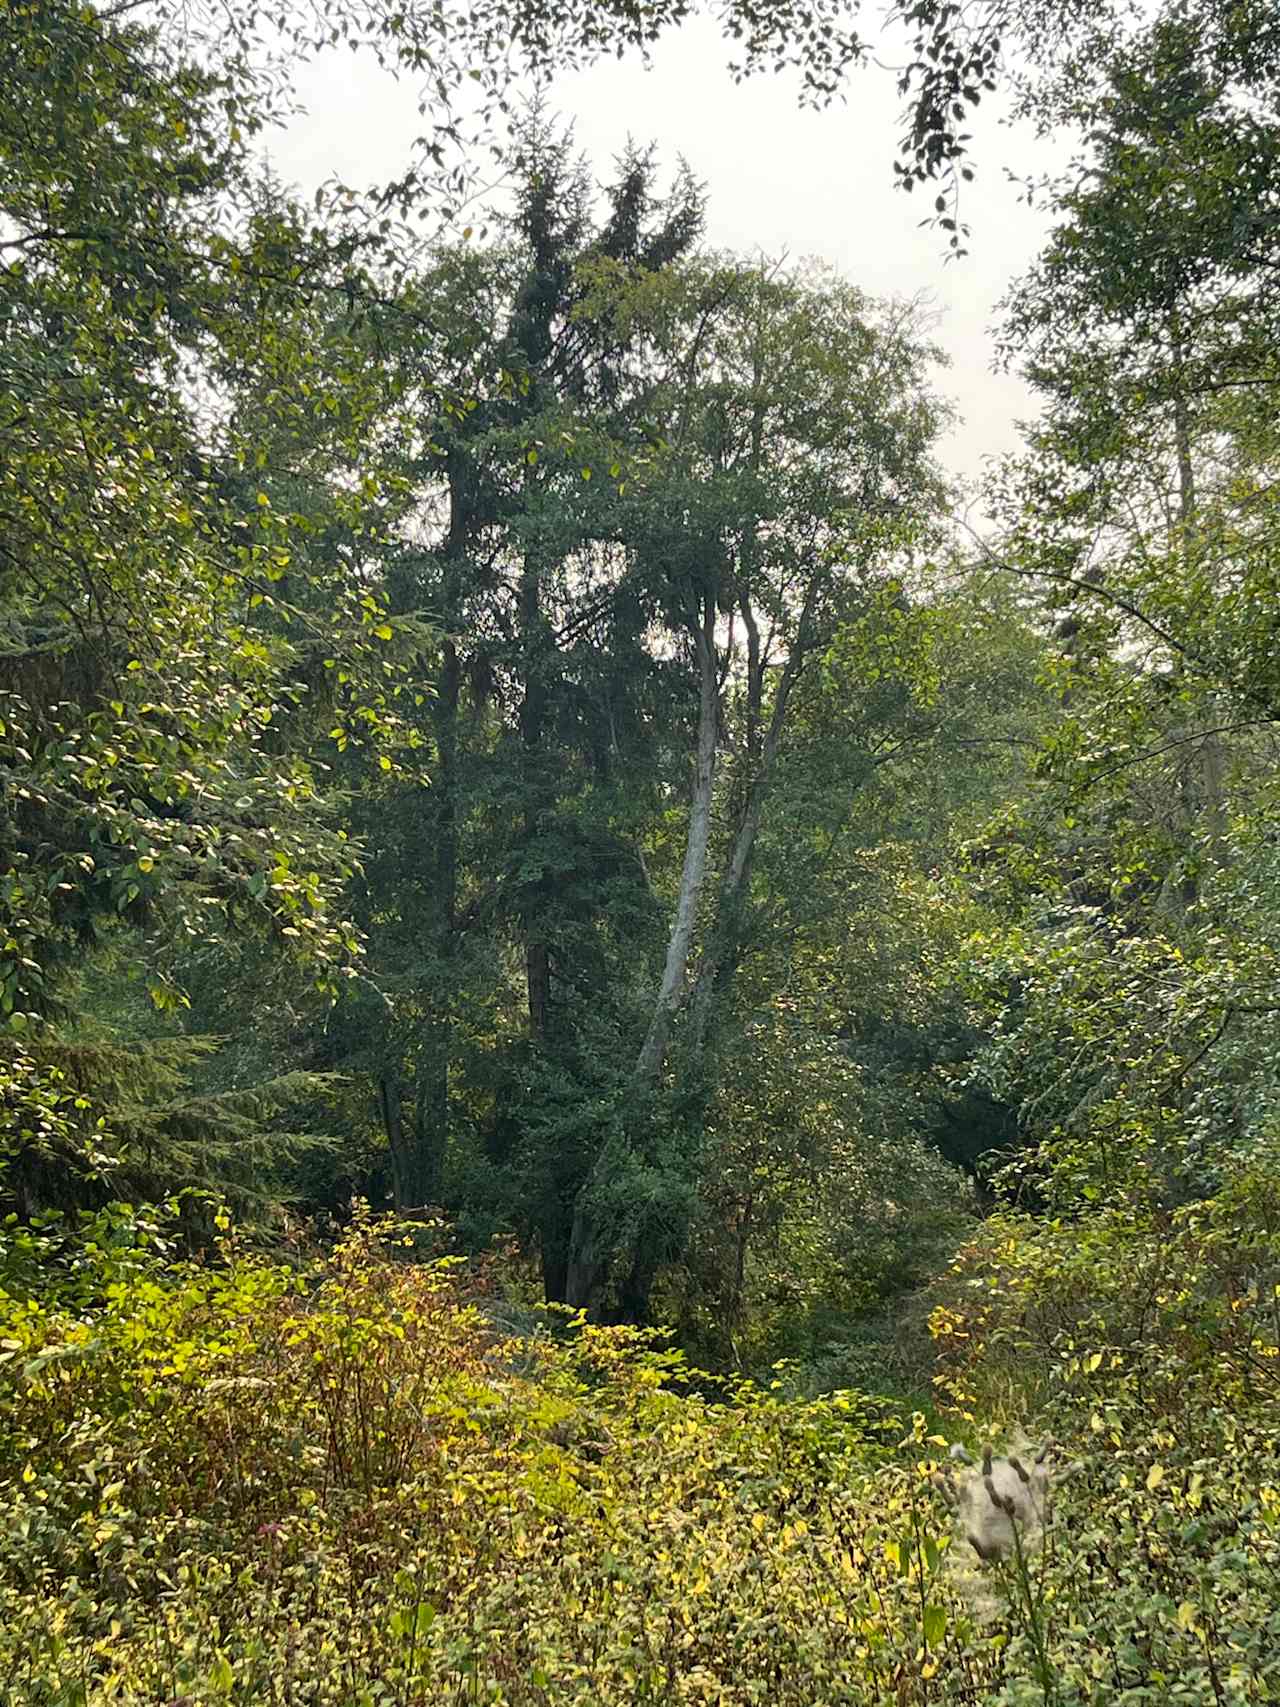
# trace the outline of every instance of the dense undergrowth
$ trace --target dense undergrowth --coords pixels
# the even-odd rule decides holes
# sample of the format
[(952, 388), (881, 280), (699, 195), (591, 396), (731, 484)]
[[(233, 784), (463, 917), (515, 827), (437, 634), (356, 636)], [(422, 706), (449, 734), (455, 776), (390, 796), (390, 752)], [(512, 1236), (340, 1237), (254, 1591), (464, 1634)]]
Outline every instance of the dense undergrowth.
[(1280, 1700), (1280, 1425), (1276, 1326), (1280, 1196), (1263, 1172), (1158, 1228), (1115, 1219), (1073, 1229), (995, 1221), (960, 1256), (934, 1312), (946, 1426), (970, 1439), (1048, 1419), (1084, 1469), (1063, 1486), (1047, 1544), (1030, 1558), (979, 1568), (928, 1477), (946, 1442), (883, 1401), (844, 1391), (816, 1401), (699, 1376), (649, 1335), (550, 1317), (538, 1332), (505, 1340), (471, 1271), (413, 1260), (393, 1229), (362, 1223), (327, 1257), (289, 1262), (223, 1242), (201, 1263), (168, 1249), (163, 1221), (117, 1210), (79, 1229), (6, 1230), (0, 1386), (0, 1700), (40, 1707), (110, 1703), (571, 1703), (1246, 1702)]

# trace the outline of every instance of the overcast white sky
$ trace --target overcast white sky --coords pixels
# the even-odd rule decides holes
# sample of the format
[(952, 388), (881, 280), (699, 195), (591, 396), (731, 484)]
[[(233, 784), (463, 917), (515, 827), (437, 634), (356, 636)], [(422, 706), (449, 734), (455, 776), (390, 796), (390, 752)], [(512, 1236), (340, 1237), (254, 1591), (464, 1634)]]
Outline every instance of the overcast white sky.
[[(725, 67), (727, 49), (711, 22), (696, 19), (662, 42), (648, 71), (637, 61), (611, 61), (555, 82), (551, 106), (575, 122), (577, 141), (602, 178), (628, 138), (656, 143), (664, 166), (683, 154), (709, 191), (708, 241), (715, 247), (821, 257), (873, 295), (926, 295), (940, 314), (935, 336), (952, 360), (938, 382), (959, 408), (963, 421), (942, 446), (943, 459), (957, 476), (975, 477), (985, 458), (1017, 444), (1016, 419), (1030, 415), (1034, 404), (1019, 380), (991, 372), (990, 329), (999, 297), (1034, 255), (1044, 232), (1043, 215), (1024, 206), (1001, 168), (1007, 163), (1029, 172), (1054, 164), (1050, 150), (1026, 131), (996, 124), (996, 111), (983, 109), (975, 124), (978, 176), (967, 188), (962, 214), (974, 229), (967, 258), (947, 263), (941, 233), (918, 225), (932, 201), (893, 188), (900, 105), (891, 74), (872, 66), (852, 74), (847, 102), (817, 113), (799, 108), (797, 79), (770, 76), (734, 86)], [(303, 69), (297, 91), (308, 113), (270, 143), (271, 162), (285, 178), (309, 190), (333, 175), (355, 185), (387, 179), (402, 169), (412, 140), (422, 129), (413, 87), (384, 76), (364, 60), (333, 54)]]

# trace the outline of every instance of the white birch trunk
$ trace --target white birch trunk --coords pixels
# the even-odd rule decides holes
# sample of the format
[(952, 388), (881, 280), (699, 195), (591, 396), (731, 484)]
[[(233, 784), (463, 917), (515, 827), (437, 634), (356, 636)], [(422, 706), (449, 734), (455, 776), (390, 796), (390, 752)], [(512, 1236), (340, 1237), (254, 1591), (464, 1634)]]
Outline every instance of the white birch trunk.
[(681, 884), (660, 987), (647, 1034), (636, 1062), (636, 1078), (653, 1083), (662, 1071), (674, 1016), (684, 987), (700, 897), (705, 878), (714, 781), (718, 702), (714, 637), (714, 605), (708, 600), (702, 627), (695, 637), (699, 664), (700, 695), (695, 776)]

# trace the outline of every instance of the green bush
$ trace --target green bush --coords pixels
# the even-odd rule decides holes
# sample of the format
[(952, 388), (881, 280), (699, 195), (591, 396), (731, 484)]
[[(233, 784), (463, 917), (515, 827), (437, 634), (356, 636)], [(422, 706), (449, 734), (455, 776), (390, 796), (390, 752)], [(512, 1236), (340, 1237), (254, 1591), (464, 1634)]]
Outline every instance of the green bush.
[[(1261, 1155), (1237, 1168), (1216, 1197), (1163, 1216), (1106, 1212), (1072, 1223), (997, 1217), (960, 1253), (933, 1312), (932, 1327), (941, 1355), (938, 1394), (966, 1419), (1015, 1429), (1032, 1417), (1072, 1444), (1085, 1469), (1064, 1488), (1053, 1544), (1034, 1565), (1031, 1603), (1038, 1609), (1050, 1684), (1025, 1698), (1061, 1702), (1236, 1702), (1280, 1700), (1280, 1179), (1273, 1156)], [(1020, 1639), (1035, 1646), (1029, 1613)]]
[[(1211, 1406), (1207, 1373), (1194, 1437), (1137, 1396), (1137, 1361), (1104, 1342), (1067, 1343), (1089, 1316), (1084, 1235), (1003, 1224), (953, 1275), (947, 1382), (1009, 1382), (1018, 1333), (1057, 1345), (1051, 1408), (1086, 1453), (1085, 1472), (1065, 1485), (1047, 1544), (1032, 1557), (979, 1569), (927, 1479), (945, 1443), (917, 1417), (905, 1440), (885, 1404), (848, 1392), (808, 1401), (699, 1375), (651, 1334), (529, 1312), (512, 1340), (469, 1268), (413, 1261), (410, 1232), (361, 1222), (331, 1254), (292, 1266), (241, 1248), (225, 1227), (214, 1261), (179, 1260), (163, 1225), (118, 1211), (81, 1229), (8, 1230), (0, 1320), (0, 1700), (38, 1707), (278, 1703), (370, 1707), (483, 1702), (621, 1707), (635, 1703), (814, 1704), (1239, 1703), (1280, 1699), (1280, 1502), (1271, 1398), (1243, 1376)], [(1244, 1341), (1232, 1310), (1196, 1317), (1205, 1368), (1236, 1369)], [(971, 1294), (985, 1313), (985, 1349), (959, 1361), (960, 1303)], [(1090, 1236), (1117, 1246), (1110, 1283), (1145, 1284), (1124, 1243), (1140, 1231), (1102, 1228)], [(1224, 1200), (1188, 1233), (1210, 1246), (1233, 1212)], [(1260, 1215), (1247, 1190), (1234, 1213)]]
[(946, 1539), (916, 1496), (915, 1472), (888, 1462), (898, 1427), (880, 1406), (850, 1393), (808, 1404), (695, 1376), (649, 1334), (555, 1323), (516, 1344), (499, 1339), (451, 1264), (413, 1265), (366, 1223), (312, 1271), (297, 1272), (224, 1243), (220, 1262), (204, 1266), (135, 1247), (128, 1271), (100, 1251), (101, 1284), (43, 1302), (9, 1293), (0, 1336), (10, 1380), (0, 1420), (0, 1488), (5, 1536), (0, 1604), (0, 1684), (21, 1702), (543, 1702), (900, 1700), (925, 1686), (967, 1615), (941, 1581)]

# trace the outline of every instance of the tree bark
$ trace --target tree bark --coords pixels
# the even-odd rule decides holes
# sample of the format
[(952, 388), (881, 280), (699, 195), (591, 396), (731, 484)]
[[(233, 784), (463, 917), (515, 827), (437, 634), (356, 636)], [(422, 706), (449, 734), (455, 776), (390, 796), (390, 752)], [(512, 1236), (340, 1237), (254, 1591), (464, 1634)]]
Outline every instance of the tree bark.
[[(684, 988), (697, 912), (705, 877), (715, 775), (715, 758), (719, 702), (715, 642), (715, 599), (708, 594), (694, 636), (699, 672), (699, 706), (694, 777), (685, 855), (675, 917), (670, 934), (662, 978), (647, 1031), (635, 1065), (634, 1078), (638, 1088), (655, 1086), (662, 1073), (675, 1014)], [(565, 1301), (572, 1307), (598, 1317), (607, 1271), (607, 1261), (596, 1245), (589, 1202), (591, 1187), (601, 1179), (608, 1160), (602, 1150), (576, 1200), (565, 1281)], [(638, 1259), (632, 1265), (626, 1285), (632, 1304), (647, 1298), (652, 1279)]]
[[(1174, 433), (1178, 478), (1179, 548), (1189, 576), (1194, 572), (1199, 551), (1198, 512), (1191, 416), (1184, 379), (1184, 349), (1179, 328), (1175, 325), (1172, 335), (1172, 353), (1175, 382), (1174, 405)], [(1192, 771), (1182, 788), (1185, 814), (1192, 823), (1201, 807), (1215, 841), (1225, 835), (1225, 753), (1221, 736), (1213, 731), (1219, 719), (1211, 703), (1205, 735), (1193, 749)], [(1182, 902), (1189, 907), (1198, 899), (1200, 885), (1191, 877), (1182, 884)]]
[(437, 757), (437, 775), (426, 816), (429, 847), (423, 850), (423, 865), (430, 873), (427, 934), (434, 966), (434, 987), (427, 996), (435, 1011), (429, 1030), (429, 1043), (419, 1054), (415, 1150), (422, 1150), (411, 1168), (419, 1188), (428, 1185), (436, 1191), (451, 1121), (450, 1072), (453, 1048), (453, 1021), (450, 1011), (451, 965), (457, 950), (459, 735), (463, 671), (456, 638), (463, 626), (465, 559), (473, 520), (465, 452), (454, 449), (448, 463), (450, 502), (449, 526), (441, 553), (440, 619), (443, 635), (439, 684), (431, 702), (431, 719)]
[(811, 619), (812, 587), (798, 624), (795, 641), (780, 680), (752, 782), (734, 840), (730, 859), (721, 887), (716, 919), (698, 970), (690, 1000), (691, 1043), (695, 1054), (703, 1053), (713, 1000), (734, 968), (741, 946), (741, 916), (749, 883), (751, 860), (794, 685), (802, 669), (809, 641), (805, 632)]
[[(542, 579), (539, 561), (534, 551), (527, 551), (522, 568), (520, 592), (521, 651), (524, 677), (524, 692), (519, 715), (522, 757), (523, 829), (526, 843), (532, 843), (540, 831), (546, 791), (542, 770), (542, 746), (546, 715), (547, 690), (544, 675), (543, 647), (548, 638), (542, 611)], [(551, 999), (551, 957), (543, 926), (529, 901), (525, 901), (522, 920), (529, 1033), (535, 1045), (541, 1045), (547, 1038)]]
[[(413, 1201), (432, 1205), (440, 1199), (446, 1134), (449, 1055), (451, 1028), (446, 1022), (437, 1046), (444, 1071), (420, 1081), (415, 1102), (414, 1153), (415, 1161), (413, 1189), (418, 1195)], [(445, 1096), (445, 1106), (441, 1110), (440, 1101), (442, 1084)]]
[(1183, 378), (1183, 348), (1179, 332), (1173, 334), (1172, 357), (1176, 388), (1174, 396), (1174, 430), (1179, 492), (1179, 518), (1184, 553), (1188, 551), (1194, 527), (1196, 508), (1196, 491), (1192, 447), (1190, 414)]
[(699, 664), (700, 695), (694, 784), (680, 889), (660, 986), (647, 1033), (636, 1062), (635, 1077), (643, 1083), (655, 1083), (662, 1072), (675, 1012), (684, 986), (700, 896), (704, 885), (714, 783), (718, 699), (714, 637), (715, 602), (708, 596), (700, 628), (694, 636)]
[(407, 1206), (410, 1200), (407, 1194), (404, 1166), (404, 1147), (402, 1115), (398, 1077), (389, 1071), (383, 1071), (377, 1081), (379, 1112), (387, 1139), (391, 1165), (393, 1205), (398, 1212)]

